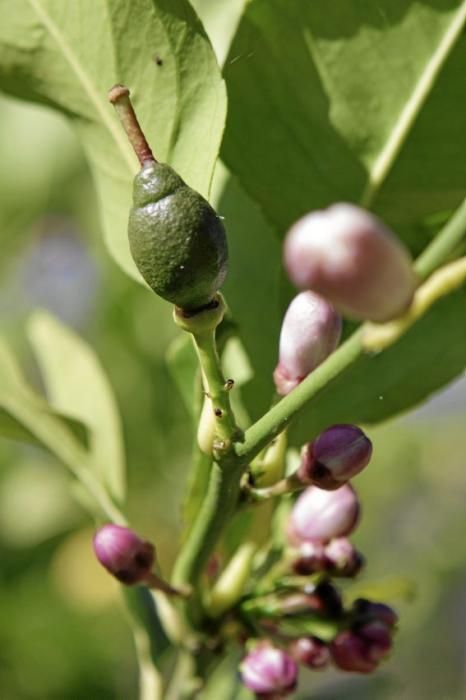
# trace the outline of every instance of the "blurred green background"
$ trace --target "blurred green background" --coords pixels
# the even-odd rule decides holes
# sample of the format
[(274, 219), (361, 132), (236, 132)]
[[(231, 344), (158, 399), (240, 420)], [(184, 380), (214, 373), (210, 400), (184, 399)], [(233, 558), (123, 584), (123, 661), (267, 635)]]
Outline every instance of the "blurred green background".
[[(97, 208), (90, 176), (76, 138), (66, 121), (50, 111), (0, 98), (0, 218), (2, 249), (0, 260), (0, 329), (16, 352), (31, 383), (40, 389), (41, 380), (24, 335), (24, 322), (35, 308), (45, 308), (73, 328), (93, 346), (113, 384), (122, 416), (128, 465), (130, 519), (135, 528), (156, 542), (163, 570), (168, 570), (173, 560), (192, 434), (189, 418), (165, 364), (165, 352), (176, 334), (169, 306), (126, 277), (112, 262), (101, 241)], [(356, 482), (363, 504), (363, 520), (354, 540), (369, 560), (359, 585), (393, 603), (402, 619), (392, 659), (369, 679), (330, 672), (303, 676), (300, 697), (316, 700), (463, 700), (466, 696), (466, 549), (463, 542), (466, 529), (466, 383), (461, 380), (417, 411), (368, 432), (375, 445), (373, 464)], [(136, 697), (137, 673), (131, 639), (115, 586), (94, 562), (90, 544), (92, 522), (69, 494), (69, 478), (63, 467), (39, 448), (0, 440), (0, 700), (127, 699)], [(231, 3), (231, 16), (217, 13), (215, 3), (197, 2), (214, 37), (232, 34), (238, 3)], [(219, 57), (224, 58), (226, 43), (218, 42)]]

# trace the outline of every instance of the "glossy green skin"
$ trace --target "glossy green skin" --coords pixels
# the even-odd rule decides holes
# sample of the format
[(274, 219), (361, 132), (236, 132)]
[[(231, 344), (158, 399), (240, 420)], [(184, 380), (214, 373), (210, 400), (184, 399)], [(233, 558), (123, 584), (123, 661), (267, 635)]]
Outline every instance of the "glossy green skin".
[(128, 231), (131, 252), (134, 260), (143, 278), (157, 294), (179, 307), (189, 310), (196, 309), (209, 303), (222, 284), (226, 275), (228, 251), (225, 230), (221, 221), (209, 203), (198, 193), (186, 185), (169, 165), (151, 162), (145, 165), (135, 178), (133, 192), (133, 207), (130, 212)]

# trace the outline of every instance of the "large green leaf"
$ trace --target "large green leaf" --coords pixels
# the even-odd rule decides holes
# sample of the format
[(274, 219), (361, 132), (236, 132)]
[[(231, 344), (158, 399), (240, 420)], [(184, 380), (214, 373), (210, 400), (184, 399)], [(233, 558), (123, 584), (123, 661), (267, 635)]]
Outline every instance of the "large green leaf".
[(125, 493), (125, 461), (120, 417), (112, 389), (98, 359), (88, 345), (71, 331), (47, 313), (43, 311), (34, 313), (30, 320), (28, 330), (45, 382), (51, 406), (62, 413), (83, 423), (89, 429), (90, 441), (89, 448), (97, 471), (110, 492), (117, 500), (122, 500)]
[[(466, 123), (456, 105), (464, 101), (464, 70), (466, 43), (460, 35), (466, 13), (466, 3), (444, 0), (414, 3), (389, 0), (374, 4), (363, 0), (338, 2), (338, 11), (329, 11), (329, 5), (301, 0), (253, 0), (247, 6), (224, 68), (230, 104), (222, 155), (237, 179), (228, 179), (218, 200), (219, 213), (226, 216), (231, 253), (231, 269), (225, 290), (257, 377), (243, 391), (252, 416), (265, 409), (273, 394), (271, 375), (277, 356), (280, 319), (293, 292), (281, 273), (281, 247), (279, 241), (289, 224), (304, 212), (340, 199), (363, 200), (392, 224), (417, 254), (436, 230), (421, 221), (438, 210), (451, 210), (465, 194)], [(333, 420), (377, 422), (415, 405), (463, 371), (466, 361), (463, 336), (466, 302), (459, 292), (441, 301), (442, 314), (431, 312), (388, 352), (376, 358), (365, 358), (319, 399), (319, 409), (305, 412), (291, 436), (298, 443)], [(445, 360), (437, 361), (442, 350)]]
[(131, 178), (137, 170), (136, 159), (106, 97), (107, 90), (118, 81), (131, 87), (140, 120), (158, 158), (173, 165), (192, 187), (207, 196), (223, 129), (225, 114), (225, 90), (213, 52), (201, 24), (186, 0), (134, 0), (130, 5), (124, 0), (64, 2), (60, 0), (0, 0), (0, 88), (20, 98), (49, 105), (70, 117), (77, 129), (90, 164), (101, 202), (105, 236), (113, 256), (127, 272), (140, 279), (129, 253), (126, 232), (128, 212), (131, 202)]
[(466, 123), (459, 105), (464, 101), (464, 67), (466, 59), (466, 39), (460, 36), (466, 16), (466, 3), (455, 0), (422, 0), (412, 3), (401, 0), (342, 0), (333, 4), (296, 0), (253, 0), (247, 6), (224, 68), (229, 97), (229, 111), (222, 156), (250, 195), (261, 205), (265, 215), (281, 236), (292, 221), (305, 212), (337, 200), (363, 201), (384, 216), (419, 251), (426, 237), (412, 228), (427, 214), (456, 206), (464, 195), (466, 143)]

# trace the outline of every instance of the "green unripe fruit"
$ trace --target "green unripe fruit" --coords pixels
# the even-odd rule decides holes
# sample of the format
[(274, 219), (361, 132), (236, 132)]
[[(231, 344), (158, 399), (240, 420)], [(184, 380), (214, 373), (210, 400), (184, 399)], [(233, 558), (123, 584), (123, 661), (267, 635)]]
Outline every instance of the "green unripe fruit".
[(171, 167), (156, 160), (139, 124), (130, 99), (128, 87), (116, 84), (108, 93), (109, 100), (114, 106), (141, 165), (141, 170), (134, 179), (133, 196), (133, 207), (130, 213), (128, 231), (131, 253), (142, 276), (154, 292), (183, 310), (191, 312), (208, 306), (221, 286), (226, 276), (228, 251), (225, 232), (222, 222), (208, 202), (197, 192), (190, 188)]
[(130, 213), (128, 231), (131, 253), (142, 276), (155, 293), (179, 307), (186, 309), (194, 309), (207, 305), (221, 286), (226, 276), (228, 251), (224, 226), (215, 211), (201, 195), (188, 186), (169, 165), (148, 160), (134, 180), (133, 197), (133, 207)]

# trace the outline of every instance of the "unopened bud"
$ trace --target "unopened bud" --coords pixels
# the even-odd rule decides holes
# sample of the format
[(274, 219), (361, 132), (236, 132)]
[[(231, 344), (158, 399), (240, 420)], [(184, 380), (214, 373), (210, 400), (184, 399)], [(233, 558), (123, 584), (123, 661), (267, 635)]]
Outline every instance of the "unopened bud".
[(325, 553), (325, 545), (320, 542), (302, 542), (299, 548), (299, 555), (293, 562), (293, 569), (296, 574), (304, 576), (327, 570), (329, 567), (328, 559)]
[(416, 286), (416, 280), (409, 251), (376, 217), (351, 204), (339, 203), (326, 209), (308, 214), (293, 225), (287, 236), (285, 244), (285, 264), (291, 281), (299, 288), (312, 290), (328, 299), (343, 314), (356, 319), (384, 322), (401, 315), (410, 305)]
[(279, 394), (286, 395), (293, 389), (334, 351), (338, 344), (341, 333), (341, 319), (331, 304), (314, 293), (308, 291), (300, 294), (293, 299), (288, 308), (284, 318), (281, 330), (279, 346), (279, 362), (274, 373), (274, 381)]
[(315, 669), (323, 668), (329, 663), (330, 657), (330, 653), (327, 645), (320, 640), (314, 637), (302, 637), (290, 643), (288, 650), (292, 657), (299, 663), (310, 668)]
[(380, 660), (388, 654), (392, 645), (392, 641), (389, 628), (381, 623), (370, 623), (353, 630), (345, 630), (338, 635), (329, 646), (333, 660), (340, 669), (351, 672), (370, 673), (376, 668)]
[(348, 577), (354, 577), (359, 573), (364, 563), (364, 558), (356, 549), (347, 538), (341, 537), (332, 540), (325, 548), (325, 553), (328, 563), (328, 568), (336, 575)]
[(362, 621), (376, 621), (384, 623), (388, 628), (394, 628), (398, 621), (398, 616), (392, 608), (382, 603), (374, 602), (359, 597), (353, 604), (352, 610), (355, 615), (357, 620)]
[(298, 666), (288, 653), (268, 643), (261, 643), (252, 650), (242, 661), (240, 665), (241, 678), (244, 685), (260, 697), (283, 697), (295, 690), (298, 674)]
[(113, 524), (106, 524), (98, 530), (94, 537), (93, 544), (95, 553), (98, 560), (106, 569), (122, 583), (129, 585), (145, 581), (150, 577), (155, 558), (155, 548), (150, 542), (144, 541), (131, 529)]
[(357, 523), (360, 510), (359, 502), (356, 493), (348, 483), (335, 491), (326, 491), (314, 486), (308, 487), (297, 500), (291, 512), (288, 524), (288, 535), (292, 544), (297, 544), (308, 541), (328, 542), (332, 539), (346, 535), (353, 531)]
[(372, 443), (359, 427), (349, 424), (338, 424), (328, 428), (302, 450), (301, 461), (297, 474), (304, 483), (312, 483), (323, 489), (330, 490), (336, 489), (358, 473), (369, 463), (372, 452)]

